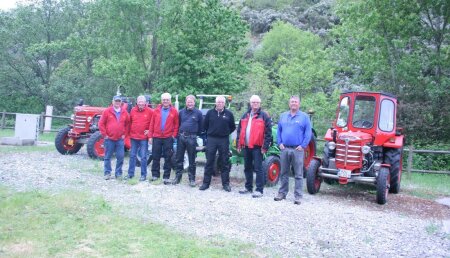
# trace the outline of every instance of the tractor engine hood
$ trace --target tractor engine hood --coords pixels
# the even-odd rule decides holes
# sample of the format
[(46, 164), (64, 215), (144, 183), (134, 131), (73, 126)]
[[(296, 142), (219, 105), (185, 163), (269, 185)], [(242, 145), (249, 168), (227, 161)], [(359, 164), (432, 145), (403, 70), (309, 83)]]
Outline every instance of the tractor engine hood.
[(74, 113), (84, 112), (89, 113), (100, 113), (100, 114), (106, 109), (105, 107), (101, 107), (83, 106), (78, 106), (74, 108)]
[(351, 142), (365, 142), (363, 143), (371, 142), (372, 140), (372, 135), (364, 132), (359, 131), (355, 132), (349, 131), (348, 132), (344, 132), (339, 134), (337, 137), (338, 141)]

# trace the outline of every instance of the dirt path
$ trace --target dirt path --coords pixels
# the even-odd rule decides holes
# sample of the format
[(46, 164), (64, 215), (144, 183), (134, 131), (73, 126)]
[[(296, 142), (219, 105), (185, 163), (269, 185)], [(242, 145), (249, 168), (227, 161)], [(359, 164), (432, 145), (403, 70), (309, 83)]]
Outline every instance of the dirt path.
[[(389, 202), (383, 206), (376, 204), (373, 190), (367, 189), (360, 191), (324, 185), (319, 194), (313, 196), (305, 193), (303, 202), (300, 206), (294, 205), (291, 191), (286, 201), (274, 202), (273, 198), (276, 194), (277, 188), (265, 188), (264, 198), (254, 199), (249, 196), (242, 196), (237, 191), (243, 187), (242, 165), (232, 169), (232, 193), (226, 193), (221, 188), (220, 179), (215, 178), (210, 189), (203, 191), (187, 186), (186, 175), (181, 185), (175, 186), (166, 186), (161, 184), (139, 183), (132, 185), (122, 181), (112, 180), (108, 181), (102, 180), (102, 163), (88, 159), (85, 150), (74, 156), (63, 156), (56, 152), (30, 152), (25, 154), (0, 152), (0, 184), (21, 191), (35, 189), (56, 192), (75, 189), (101, 195), (124, 215), (164, 224), (178, 231), (211, 239), (218, 237), (224, 237), (254, 244), (257, 248), (261, 248), (261, 256), (274, 256), (291, 257), (296, 256), (319, 257), (389, 257), (394, 256), (417, 257), (450, 257), (450, 237), (443, 229), (443, 222), (450, 219), (450, 211), (447, 206), (428, 200), (409, 196), (403, 193), (389, 196)], [(199, 175), (203, 175), (203, 168), (200, 164), (197, 170)], [(129, 166), (125, 162), (124, 169)], [(202, 180), (198, 176), (197, 183)]]

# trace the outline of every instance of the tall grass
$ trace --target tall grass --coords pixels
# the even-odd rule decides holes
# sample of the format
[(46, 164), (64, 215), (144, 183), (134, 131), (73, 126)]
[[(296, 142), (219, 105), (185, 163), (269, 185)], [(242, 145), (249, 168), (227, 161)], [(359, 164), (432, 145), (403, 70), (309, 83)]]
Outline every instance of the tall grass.
[(450, 175), (434, 174), (425, 174), (413, 173), (410, 175), (406, 174), (403, 170), (402, 181), (402, 191), (420, 197), (430, 199), (434, 199), (440, 196), (450, 196)]

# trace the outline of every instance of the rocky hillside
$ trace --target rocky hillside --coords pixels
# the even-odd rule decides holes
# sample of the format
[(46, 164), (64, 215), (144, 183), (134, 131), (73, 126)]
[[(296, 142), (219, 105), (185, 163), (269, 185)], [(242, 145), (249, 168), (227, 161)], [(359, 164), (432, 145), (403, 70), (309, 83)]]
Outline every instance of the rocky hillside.
[(282, 1), (266, 0), (223, 0), (222, 2), (226, 5), (232, 6), (240, 10), (243, 19), (248, 22), (253, 36), (257, 36), (265, 33), (270, 30), (272, 23), (279, 21), (284, 21), (294, 25), (300, 29), (310, 31), (323, 37), (332, 26), (339, 23), (339, 18), (333, 14), (333, 7), (336, 0), (286, 0)]

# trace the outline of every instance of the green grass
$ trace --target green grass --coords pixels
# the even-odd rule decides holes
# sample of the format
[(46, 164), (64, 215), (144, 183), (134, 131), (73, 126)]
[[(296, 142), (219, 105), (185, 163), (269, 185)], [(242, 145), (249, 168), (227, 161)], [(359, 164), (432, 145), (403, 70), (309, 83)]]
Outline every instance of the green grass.
[(160, 225), (135, 219), (123, 217), (101, 198), (78, 192), (69, 192), (53, 195), (40, 192), (13, 192), (0, 188), (0, 242), (0, 257), (59, 257), (63, 256), (78, 257), (94, 256), (99, 257), (213, 257), (250, 257), (257, 256), (252, 251), (253, 247), (247, 244), (232, 242), (218, 238), (208, 241), (174, 232)]
[(413, 173), (410, 175), (404, 174), (402, 176), (401, 191), (408, 193), (412, 195), (424, 198), (430, 199), (434, 199), (440, 196), (450, 196), (450, 175), (432, 174), (425, 174)]
[(39, 146), (4, 146), (0, 145), (0, 153), (4, 153), (2, 154), (9, 153), (16, 153), (21, 152), (19, 153), (36, 152), (49, 152), (56, 151), (55, 147), (52, 143), (51, 145)]
[[(57, 132), (50, 132), (48, 133), (39, 134), (38, 136), (38, 140), (41, 141), (54, 142)], [(0, 129), (0, 137), (13, 137), (14, 135), (14, 130), (12, 129)]]

